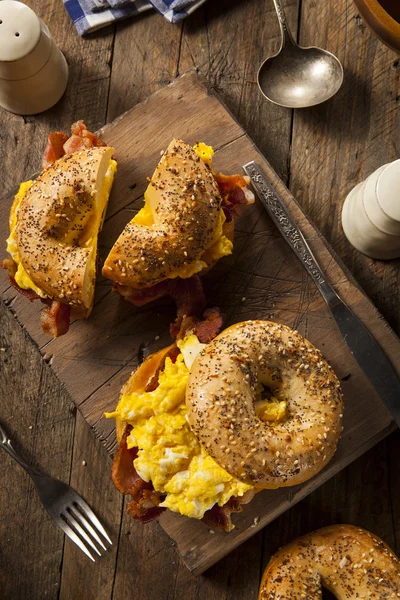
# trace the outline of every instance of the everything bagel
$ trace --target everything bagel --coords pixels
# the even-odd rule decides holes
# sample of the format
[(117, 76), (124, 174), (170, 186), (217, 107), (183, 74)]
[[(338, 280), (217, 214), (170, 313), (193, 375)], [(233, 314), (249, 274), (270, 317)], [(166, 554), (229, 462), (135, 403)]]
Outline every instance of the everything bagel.
[[(202, 284), (196, 275), (203, 275), (223, 257), (232, 253), (234, 233), (234, 219), (240, 207), (254, 202), (254, 195), (247, 187), (250, 179), (241, 175), (223, 175), (212, 170), (213, 148), (199, 141), (193, 147), (178, 139), (174, 139), (163, 154), (144, 194), (144, 205), (130, 221), (113, 246), (103, 266), (103, 275), (114, 282), (113, 290), (138, 307), (168, 294), (178, 303), (177, 312), (181, 311), (176, 292), (180, 280), (196, 280), (196, 292)], [(185, 306), (182, 315), (195, 314), (198, 304), (193, 294), (187, 294), (193, 306)]]
[(137, 289), (154, 285), (170, 277), (194, 262), (192, 275), (201, 269), (202, 265), (196, 263), (212, 242), (220, 224), (221, 196), (216, 182), (209, 168), (192, 148), (180, 140), (173, 140), (164, 154), (151, 180), (146, 193), (146, 201), (151, 224), (145, 226), (134, 219), (126, 227), (118, 239), (107, 259), (103, 268), (103, 274), (119, 284)]
[(358, 600), (362, 599), (379, 600), (400, 597), (400, 564), (398, 559), (386, 544), (376, 536), (360, 528), (348, 525), (333, 525), (319, 530), (297, 539), (281, 549), (272, 557), (264, 572), (259, 593), (259, 600), (298, 600), (306, 598), (322, 598), (322, 586), (328, 589), (340, 600)]
[[(234, 325), (223, 332), (202, 350), (191, 368), (186, 393), (186, 401), (190, 426), (204, 448), (230, 474), (259, 488), (275, 488), (300, 484), (319, 472), (329, 461), (335, 452), (342, 428), (343, 401), (339, 381), (319, 350), (297, 332), (283, 325), (266, 321), (249, 321)], [(275, 421), (262, 422), (263, 408), (276, 402), (279, 415)], [(262, 400), (266, 385), (273, 397)]]

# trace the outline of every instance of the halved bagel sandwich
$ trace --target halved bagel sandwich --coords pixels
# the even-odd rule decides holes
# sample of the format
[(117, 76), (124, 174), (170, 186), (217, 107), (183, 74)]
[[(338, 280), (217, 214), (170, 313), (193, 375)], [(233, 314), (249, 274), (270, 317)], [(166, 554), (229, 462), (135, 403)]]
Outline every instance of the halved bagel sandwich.
[[(232, 253), (234, 226), (233, 218), (239, 206), (254, 202), (254, 195), (247, 187), (249, 179), (240, 175), (226, 176), (214, 172), (211, 167), (213, 149), (200, 142), (193, 147), (175, 138), (169, 145), (150, 180), (144, 196), (145, 205), (127, 225), (113, 246), (103, 266), (103, 275), (114, 281), (114, 289), (133, 304), (140, 306), (167, 294), (177, 297), (182, 282), (204, 274), (221, 258)], [(193, 286), (192, 295), (199, 292), (198, 280)]]
[(218, 335), (222, 320), (216, 308), (205, 313), (205, 320), (186, 320), (186, 329), (174, 344), (148, 357), (125, 384), (116, 410), (105, 415), (115, 418), (118, 446), (112, 469), (113, 481), (120, 492), (133, 496), (127, 511), (136, 519), (146, 522), (168, 509), (189, 517), (202, 520), (210, 527), (229, 531), (233, 528), (231, 514), (242, 510), (257, 491), (301, 484), (323, 469), (335, 452), (342, 428), (343, 401), (339, 381), (331, 368), (318, 350), (297, 332), (284, 325), (267, 321), (248, 321), (231, 326)]
[(82, 121), (72, 127), (71, 138), (60, 132), (50, 135), (44, 158), (44, 168), (36, 180), (22, 183), (12, 205), (10, 213), (10, 235), (7, 241), (7, 250), (11, 257), (3, 261), (2, 266), (8, 270), (11, 284), (20, 292), (31, 300), (39, 299), (47, 305), (41, 316), (43, 329), (55, 338), (68, 330), (70, 318), (84, 318), (90, 314), (93, 304), (96, 272), (97, 238), (103, 222), (117, 162), (112, 157), (114, 149), (106, 146), (101, 140), (86, 130)]

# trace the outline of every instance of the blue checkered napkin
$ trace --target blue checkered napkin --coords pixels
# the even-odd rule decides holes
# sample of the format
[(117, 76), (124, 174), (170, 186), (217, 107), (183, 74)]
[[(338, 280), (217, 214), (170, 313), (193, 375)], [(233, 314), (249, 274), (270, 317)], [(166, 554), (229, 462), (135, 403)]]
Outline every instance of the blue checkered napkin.
[(116, 21), (133, 16), (140, 13), (153, 8), (157, 9), (169, 21), (175, 23), (186, 17), (202, 4), (206, 0), (63, 0), (65, 7), (73, 21), (79, 34), (82, 35), (92, 32)]

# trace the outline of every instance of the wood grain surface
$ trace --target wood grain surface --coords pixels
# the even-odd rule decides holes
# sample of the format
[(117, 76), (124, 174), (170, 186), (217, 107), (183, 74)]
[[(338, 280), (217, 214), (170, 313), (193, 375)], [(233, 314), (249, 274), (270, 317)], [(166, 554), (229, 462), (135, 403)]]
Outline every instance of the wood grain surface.
[[(74, 118), (83, 117), (92, 128), (99, 128), (191, 66), (197, 66), (215, 87), (354, 274), (395, 330), (399, 332), (398, 260), (386, 264), (372, 261), (353, 251), (343, 237), (337, 217), (347, 189), (382, 163), (398, 157), (398, 131), (399, 65), (396, 56), (377, 42), (361, 22), (350, 0), (329, 3), (301, 2), (286, 2), (292, 26), (299, 31), (301, 42), (322, 45), (337, 52), (346, 69), (345, 83), (338, 96), (324, 106), (295, 114), (262, 101), (254, 82), (260, 58), (278, 48), (278, 30), (271, 2), (252, 0), (209, 2), (181, 26), (172, 27), (156, 14), (125, 22), (82, 41), (77, 36), (60, 1), (27, 2), (46, 20), (58, 44), (66, 52), (72, 75), (66, 98), (55, 109), (38, 117), (26, 119), (1, 112), (3, 190), (5, 194), (37, 169), (47, 131), (67, 127)], [(178, 559), (167, 537), (155, 523), (144, 528), (122, 516), (120, 501), (108, 478), (110, 463), (102, 447), (82, 421), (70, 409), (69, 399), (47, 366), (40, 378), (40, 387), (33, 387), (39, 364), (38, 354), (4, 306), (1, 313), (1, 391), (0, 416), (37, 463), (52, 473), (73, 482), (110, 528), (117, 547), (107, 559), (90, 566), (83, 555), (59, 534), (42, 513), (31, 484), (5, 454), (0, 461), (0, 471), (9, 484), (0, 489), (0, 579), (4, 598), (125, 598), (128, 594), (138, 599), (179, 598), (256, 598), (261, 569), (276, 548), (296, 535), (332, 522), (352, 522), (373, 530), (396, 549), (399, 541), (399, 499), (397, 458), (400, 448), (398, 432), (354, 463), (196, 580)], [(51, 415), (44, 410), (46, 393), (53, 403)], [(93, 458), (83, 467), (81, 456)]]

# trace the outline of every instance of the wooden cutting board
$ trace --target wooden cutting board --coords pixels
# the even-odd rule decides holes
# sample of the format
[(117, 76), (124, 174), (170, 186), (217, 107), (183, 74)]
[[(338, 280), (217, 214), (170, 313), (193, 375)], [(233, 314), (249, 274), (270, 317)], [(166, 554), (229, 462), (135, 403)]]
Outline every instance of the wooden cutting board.
[[(358, 367), (344, 343), (322, 298), (311, 280), (273, 225), (260, 203), (245, 208), (236, 223), (233, 255), (222, 260), (204, 279), (209, 306), (219, 305), (228, 324), (249, 319), (272, 319), (296, 328), (323, 352), (342, 381), (345, 398), (344, 431), (335, 457), (322, 472), (304, 485), (259, 493), (240, 515), (235, 516), (236, 529), (229, 534), (211, 532), (202, 522), (165, 512), (159, 522), (172, 539), (187, 567), (195, 574), (201, 573), (379, 441), (393, 429), (392, 420), (380, 398)], [(297, 222), (331, 283), (378, 340), (400, 374), (400, 341), (309, 220), (268, 163), (214, 93), (208, 90), (195, 73), (189, 72), (101, 130), (101, 137), (116, 149), (118, 169), (100, 242), (100, 258), (102, 262), (120, 232), (142, 204), (143, 192), (163, 150), (174, 136), (193, 144), (197, 139), (211, 145), (215, 148), (214, 168), (228, 174), (240, 172), (242, 165), (253, 159), (260, 164), (269, 180), (281, 196), (293, 218)], [(94, 309), (89, 320), (73, 322), (67, 336), (52, 341), (42, 333), (39, 318), (40, 302), (30, 303), (9, 286), (6, 273), (0, 269), (0, 290), (4, 299), (69, 391), (75, 404), (103, 442), (111, 455), (115, 449), (114, 421), (103, 418), (104, 411), (113, 409), (118, 401), (120, 389), (138, 363), (142, 349), (152, 352), (170, 343), (168, 327), (174, 316), (174, 306), (165, 299), (139, 310), (111, 292), (111, 283), (99, 275)], [(1, 201), (0, 240), (8, 237), (7, 216), (12, 199), (7, 197)]]

